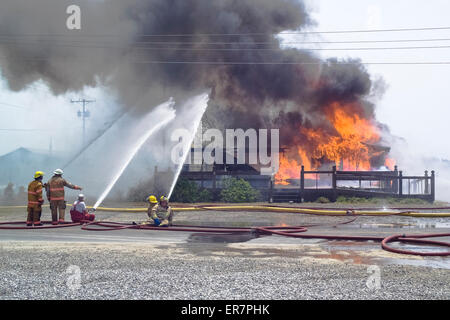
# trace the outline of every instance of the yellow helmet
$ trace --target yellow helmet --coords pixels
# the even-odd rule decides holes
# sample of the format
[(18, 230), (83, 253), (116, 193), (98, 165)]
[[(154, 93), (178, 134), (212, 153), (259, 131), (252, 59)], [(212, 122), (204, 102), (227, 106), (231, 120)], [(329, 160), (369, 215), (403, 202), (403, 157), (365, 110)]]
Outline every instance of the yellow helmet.
[(161, 196), (160, 201), (160, 202), (165, 201), (167, 201), (168, 203), (169, 199), (165, 196)]
[(36, 171), (34, 177), (36, 179), (44, 176), (44, 172), (40, 171)]
[(148, 201), (153, 204), (156, 204), (158, 202), (156, 197), (153, 195), (152, 195), (148, 197)]

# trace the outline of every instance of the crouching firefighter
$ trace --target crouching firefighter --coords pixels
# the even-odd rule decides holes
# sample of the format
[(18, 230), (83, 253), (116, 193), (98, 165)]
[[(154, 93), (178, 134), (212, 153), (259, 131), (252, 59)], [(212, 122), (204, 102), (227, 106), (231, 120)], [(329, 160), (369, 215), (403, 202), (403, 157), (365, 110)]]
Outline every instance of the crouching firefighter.
[(27, 226), (42, 226), (41, 220), (42, 208), (42, 204), (44, 203), (43, 196), (43, 186), (42, 182), (44, 174), (42, 171), (37, 171), (34, 176), (34, 180), (28, 186), (28, 203), (27, 210), (28, 214), (27, 219), (27, 223), (26, 221)]
[[(54, 176), (48, 181), (46, 185), (46, 189), (47, 197), (50, 202), (50, 206), (52, 215), (52, 224), (57, 226), (58, 222), (64, 223), (65, 219), (65, 211), (66, 207), (64, 187), (66, 187), (77, 190), (82, 190), (82, 188), (78, 186), (72, 184), (68, 182), (62, 177), (64, 171), (60, 169), (57, 169), (53, 172)], [(58, 218), (58, 209), (59, 211), (59, 221)]]
[(79, 194), (78, 199), (79, 200), (75, 201), (70, 211), (72, 222), (77, 223), (84, 221), (94, 221), (95, 217), (95, 215), (89, 213), (86, 207), (85, 200), (85, 198), (83, 194)]
[[(152, 211), (154, 207), (158, 204), (157, 198), (153, 195), (150, 195), (147, 199), (149, 206), (147, 210), (147, 214), (148, 218), (147, 220), (139, 224), (142, 225), (152, 225), (154, 224), (154, 220), (152, 218)], [(135, 222), (133, 222), (133, 224), (138, 224)]]
[(150, 216), (153, 221), (155, 226), (165, 227), (173, 225), (172, 224), (173, 216), (173, 212), (171, 207), (169, 205), (168, 198), (164, 196), (163, 195), (160, 199), (159, 203), (153, 206)]

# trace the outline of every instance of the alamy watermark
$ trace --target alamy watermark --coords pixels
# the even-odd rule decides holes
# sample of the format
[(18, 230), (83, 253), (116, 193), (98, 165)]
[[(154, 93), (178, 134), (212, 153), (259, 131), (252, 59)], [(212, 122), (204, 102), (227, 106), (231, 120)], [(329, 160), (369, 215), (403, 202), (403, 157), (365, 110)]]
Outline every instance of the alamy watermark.
[(367, 278), (366, 284), (367, 288), (371, 289), (372, 290), (377, 290), (381, 289), (381, 270), (379, 266), (375, 265), (370, 265), (367, 269), (367, 273), (371, 275)]
[(67, 7), (66, 12), (69, 15), (66, 21), (66, 25), (67, 29), (72, 30), (81, 30), (81, 8), (77, 5), (71, 5)]
[(174, 164), (204, 164), (208, 165), (221, 164), (240, 164), (259, 165), (261, 174), (264, 175), (272, 175), (278, 172), (279, 166), (279, 129), (248, 129), (244, 131), (243, 129), (227, 129), (223, 130), (213, 129), (209, 129), (202, 133), (201, 125), (195, 136), (191, 148), (192, 134), (186, 129), (177, 129), (172, 132), (171, 140), (178, 143), (173, 148), (171, 154), (171, 159)]
[(66, 274), (70, 275), (67, 277), (66, 284), (68, 288), (72, 291), (76, 291), (80, 289), (81, 287), (81, 270), (79, 266), (75, 265), (70, 265), (66, 270)]

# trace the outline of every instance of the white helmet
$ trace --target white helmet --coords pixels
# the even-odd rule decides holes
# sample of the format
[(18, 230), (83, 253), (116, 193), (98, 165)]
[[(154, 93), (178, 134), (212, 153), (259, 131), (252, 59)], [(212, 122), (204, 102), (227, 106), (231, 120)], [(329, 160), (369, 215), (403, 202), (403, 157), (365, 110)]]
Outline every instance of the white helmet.
[(79, 194), (78, 196), (78, 200), (84, 200), (85, 197), (84, 194)]
[(61, 169), (56, 169), (53, 173), (56, 175), (62, 175), (63, 174), (63, 170)]

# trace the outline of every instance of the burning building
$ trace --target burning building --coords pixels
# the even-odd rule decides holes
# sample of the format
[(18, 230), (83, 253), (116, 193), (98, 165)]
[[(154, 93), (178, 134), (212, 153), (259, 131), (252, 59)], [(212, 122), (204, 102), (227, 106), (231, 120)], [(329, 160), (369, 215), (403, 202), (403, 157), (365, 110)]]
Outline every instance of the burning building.
[(378, 169), (384, 166), (393, 171), (396, 161), (388, 157), (390, 148), (382, 145), (381, 130), (373, 117), (365, 117), (361, 114), (362, 108), (356, 103), (347, 104), (337, 103), (332, 103), (325, 107), (322, 125), (318, 126), (302, 123), (300, 118), (296, 121), (289, 120), (288, 128), (283, 130), (289, 138), (286, 145), (287, 151), (282, 154), (280, 160), (280, 169), (275, 177), (277, 184), (288, 185), (287, 179), (300, 179), (300, 169), (303, 165), (307, 170), (315, 170), (329, 168), (334, 165), (341, 170), (367, 170)]

